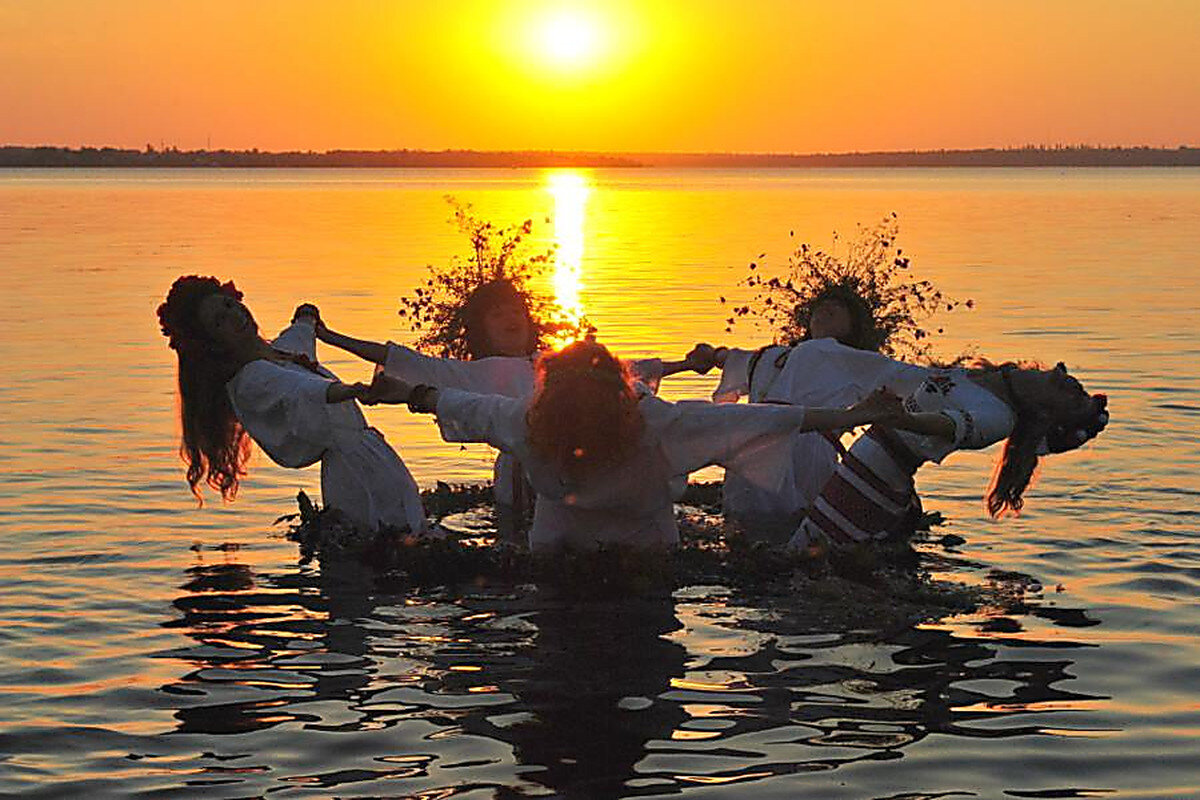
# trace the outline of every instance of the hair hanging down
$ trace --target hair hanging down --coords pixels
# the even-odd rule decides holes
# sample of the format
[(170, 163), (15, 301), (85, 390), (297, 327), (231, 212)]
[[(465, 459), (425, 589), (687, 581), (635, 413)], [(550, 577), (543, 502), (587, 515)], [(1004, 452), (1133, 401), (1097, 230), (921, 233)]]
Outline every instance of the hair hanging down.
[(644, 423), (627, 368), (603, 346), (593, 341), (580, 341), (569, 345), (560, 352), (544, 354), (537, 363), (537, 388), (527, 414), (530, 445), (536, 453), (558, 467), (570, 478), (579, 479), (600, 468), (619, 463), (638, 447)]
[[(1107, 398), (1104, 394), (1094, 394), (1089, 415), (1074, 419), (1056, 419), (1041, 409), (1019, 403), (1015, 409), (1016, 423), (1006, 442), (986, 499), (988, 513), (996, 519), (1008, 513), (1019, 514), (1024, 504), (1023, 493), (1030, 485), (1037, 471), (1042, 456), (1072, 450), (1099, 434), (1108, 423)], [(1016, 369), (1041, 368), (1037, 364), (1008, 362), (998, 367), (981, 361), (981, 368), (1006, 373)]]
[(1031, 483), (1040, 463), (1039, 444), (1050, 427), (1049, 421), (1040, 415), (1028, 413), (1018, 410), (1013, 430), (1006, 442), (1000, 460), (994, 473), (986, 500), (988, 512), (995, 519), (1010, 513), (1018, 514), (1024, 506), (1023, 493)]
[(202, 480), (228, 500), (235, 498), (250, 452), (250, 440), (234, 413), (225, 386), (236, 374), (238, 366), (220, 346), (207, 336), (199, 320), (198, 309), (203, 299), (214, 294), (224, 294), (239, 300), (243, 295), (232, 282), (221, 283), (216, 277), (181, 276), (173, 284), (165, 301), (157, 309), (158, 320), (171, 348), (177, 352), (180, 417), (182, 434), (180, 456), (187, 465), (187, 480), (193, 494), (203, 502), (199, 486)]

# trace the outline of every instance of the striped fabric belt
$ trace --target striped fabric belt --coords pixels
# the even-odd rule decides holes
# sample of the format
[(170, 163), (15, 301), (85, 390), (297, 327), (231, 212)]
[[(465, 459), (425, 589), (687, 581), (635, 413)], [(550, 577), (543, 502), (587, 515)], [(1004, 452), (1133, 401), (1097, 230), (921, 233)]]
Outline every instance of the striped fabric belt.
[(901, 469), (909, 474), (915, 474), (923, 460), (914, 454), (896, 434), (892, 429), (873, 424), (867, 431), (865, 435), (876, 441)]

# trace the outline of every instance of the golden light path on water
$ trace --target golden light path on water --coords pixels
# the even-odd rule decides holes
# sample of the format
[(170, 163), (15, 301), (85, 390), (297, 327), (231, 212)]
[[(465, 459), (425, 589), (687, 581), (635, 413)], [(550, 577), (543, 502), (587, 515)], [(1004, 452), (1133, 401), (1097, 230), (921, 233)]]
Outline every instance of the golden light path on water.
[[(555, 299), (571, 322), (578, 322), (584, 315), (581, 298), (582, 275), (581, 266), (584, 249), (584, 227), (586, 203), (591, 190), (586, 178), (582, 173), (572, 170), (557, 170), (546, 173), (546, 186), (554, 201), (554, 236), (557, 249), (552, 283)], [(570, 342), (568, 338), (553, 343), (555, 347), (560, 347)]]

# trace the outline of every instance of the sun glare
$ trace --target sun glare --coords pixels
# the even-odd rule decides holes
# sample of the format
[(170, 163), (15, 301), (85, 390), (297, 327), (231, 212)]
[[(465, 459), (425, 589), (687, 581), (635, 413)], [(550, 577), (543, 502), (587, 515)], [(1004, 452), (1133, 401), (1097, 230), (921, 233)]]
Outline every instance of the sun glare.
[(597, 20), (582, 10), (559, 10), (539, 23), (538, 42), (545, 59), (558, 67), (578, 67), (594, 62), (601, 48), (601, 29)]
[[(586, 202), (590, 191), (587, 179), (581, 173), (571, 170), (558, 170), (547, 173), (547, 188), (554, 201), (554, 233), (557, 246), (555, 271), (552, 277), (555, 299), (567, 316), (573, 321), (578, 322), (584, 314), (580, 294), (582, 282), (581, 266), (584, 249), (584, 226)], [(570, 342), (564, 341), (552, 343), (557, 348)]]

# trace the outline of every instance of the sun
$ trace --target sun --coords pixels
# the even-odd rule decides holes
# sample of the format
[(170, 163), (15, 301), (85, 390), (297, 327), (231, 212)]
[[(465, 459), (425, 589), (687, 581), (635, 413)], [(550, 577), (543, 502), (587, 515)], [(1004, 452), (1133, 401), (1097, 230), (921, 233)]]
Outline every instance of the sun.
[(560, 9), (548, 15), (537, 24), (536, 43), (544, 60), (559, 68), (579, 68), (593, 63), (597, 60), (603, 45), (603, 29), (599, 19), (581, 9)]

